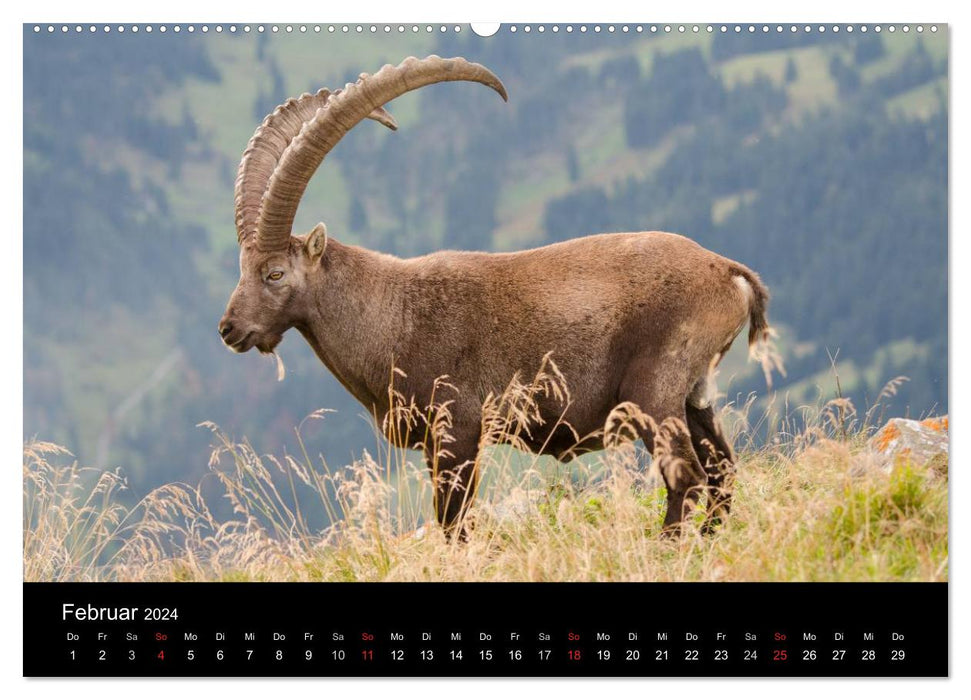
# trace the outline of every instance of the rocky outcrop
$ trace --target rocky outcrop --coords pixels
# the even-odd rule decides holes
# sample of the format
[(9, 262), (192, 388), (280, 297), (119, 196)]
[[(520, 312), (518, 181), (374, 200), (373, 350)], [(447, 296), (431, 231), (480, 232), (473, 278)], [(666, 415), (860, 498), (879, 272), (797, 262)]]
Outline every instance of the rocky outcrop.
[(927, 467), (934, 473), (942, 476), (947, 474), (949, 445), (948, 416), (942, 416), (919, 421), (900, 418), (892, 418), (875, 434), (870, 438), (868, 445), (880, 467), (888, 471), (900, 460), (908, 460), (913, 464)]

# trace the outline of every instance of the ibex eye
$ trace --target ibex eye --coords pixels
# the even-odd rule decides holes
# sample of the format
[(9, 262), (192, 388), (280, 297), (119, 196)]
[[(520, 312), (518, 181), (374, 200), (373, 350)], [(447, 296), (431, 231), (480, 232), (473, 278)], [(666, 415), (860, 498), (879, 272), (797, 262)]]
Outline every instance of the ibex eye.
[(274, 271), (269, 274), (268, 277), (269, 280), (276, 281), (280, 280), (283, 276), (284, 273), (281, 271)]

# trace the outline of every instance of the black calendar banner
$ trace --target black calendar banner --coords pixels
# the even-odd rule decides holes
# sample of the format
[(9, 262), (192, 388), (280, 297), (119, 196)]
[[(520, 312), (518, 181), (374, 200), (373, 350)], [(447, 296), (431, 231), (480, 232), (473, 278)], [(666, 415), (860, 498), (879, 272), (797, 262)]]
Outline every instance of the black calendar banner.
[(390, 584), (148, 584), (25, 584), (25, 676), (694, 676), (946, 676), (948, 672), (947, 584), (921, 583), (875, 584), (676, 584), (661, 583), (457, 584), (402, 583)]

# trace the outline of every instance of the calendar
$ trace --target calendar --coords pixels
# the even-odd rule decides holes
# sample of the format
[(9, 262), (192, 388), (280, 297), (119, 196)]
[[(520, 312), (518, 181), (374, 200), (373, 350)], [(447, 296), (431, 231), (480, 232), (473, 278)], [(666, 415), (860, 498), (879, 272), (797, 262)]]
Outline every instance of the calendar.
[(28, 22), (23, 25), (23, 467), (24, 675), (30, 677), (947, 677), (949, 669), (950, 426), (948, 377), (950, 26), (941, 22), (651, 22), (470, 24), (449, 22)]
[[(947, 676), (947, 590), (945, 585), (897, 584), (875, 587), (846, 584), (759, 584), (715, 586), (706, 584), (563, 584), (548, 586), (524, 584), (246, 584), (166, 586), (157, 584), (25, 585), (25, 598), (38, 613), (25, 625), (25, 675), (51, 676), (631, 676), (635, 677), (706, 676)], [(883, 605), (896, 599), (922, 599), (921, 607), (899, 607), (893, 616), (885, 617)], [(321, 608), (321, 600), (340, 598), (340, 609)]]

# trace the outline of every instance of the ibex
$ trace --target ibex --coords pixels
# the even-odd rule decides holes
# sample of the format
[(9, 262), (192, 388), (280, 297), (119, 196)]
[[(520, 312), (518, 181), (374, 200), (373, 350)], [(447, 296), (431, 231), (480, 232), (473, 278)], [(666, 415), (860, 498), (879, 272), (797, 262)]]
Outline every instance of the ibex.
[[(516, 374), (535, 372), (550, 352), (572, 395), (568, 407), (543, 398), (539, 406), (545, 424), (531, 430), (526, 443), (531, 450), (566, 460), (581, 451), (603, 449), (602, 428), (614, 407), (629, 401), (653, 418), (637, 429), (648, 451), (663, 455), (657, 462), (668, 492), (664, 532), (677, 532), (686, 513), (707, 492), (706, 531), (721, 521), (730, 508), (735, 458), (709, 403), (709, 375), (748, 321), (750, 348), (768, 339), (767, 291), (754, 272), (683, 237), (663, 232), (598, 234), (516, 253), (441, 252), (406, 260), (336, 241), (321, 222), (303, 236), (290, 233), (296, 211), (310, 177), (341, 138), (366, 117), (396, 130), (397, 124), (383, 106), (408, 91), (444, 81), (471, 81), (486, 85), (508, 100), (503, 83), (486, 68), (461, 58), (428, 57), (386, 66), (333, 93), (325, 89), (286, 101), (262, 122), (243, 153), (235, 188), (236, 225), (240, 247), (240, 279), (218, 328), (222, 339), (233, 351), (272, 353), (287, 329), (296, 328), (342, 385), (371, 412), (390, 440), (405, 440), (390, 420), (389, 380), (400, 367), (395, 389), (420, 406), (431, 405), (437, 379), (446, 375), (455, 392), (450, 407), (452, 441), (446, 454), (424, 453), (432, 470), (437, 518), (448, 536), (466, 537), (463, 520), (476, 491), (483, 404), (486, 396), (501, 392)], [(595, 436), (576, 446), (575, 434)]]

